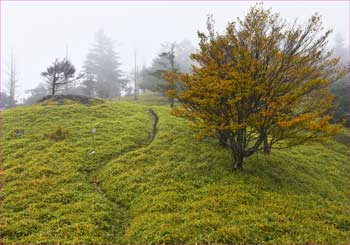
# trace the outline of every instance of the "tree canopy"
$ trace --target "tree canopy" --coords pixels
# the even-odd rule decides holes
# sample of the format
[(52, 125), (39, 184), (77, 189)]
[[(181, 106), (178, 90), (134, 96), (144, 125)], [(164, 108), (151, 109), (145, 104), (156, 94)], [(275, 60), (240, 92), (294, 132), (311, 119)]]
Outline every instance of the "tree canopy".
[(102, 98), (110, 98), (122, 95), (121, 94), (121, 91), (124, 86), (126, 82), (121, 76), (120, 65), (119, 58), (114, 48), (114, 42), (105, 34), (103, 30), (99, 30), (95, 35), (95, 42), (92, 47), (87, 56), (84, 65), (84, 70), (87, 77), (85, 84), (86, 89), (93, 90), (90, 94), (92, 95), (95, 94)]
[(332, 103), (332, 97), (328, 93), (328, 86), (329, 80), (335, 80), (342, 75), (342, 70), (337, 68), (338, 59), (331, 58), (332, 52), (326, 49), (327, 39), (331, 31), (324, 31), (322, 26), (321, 17), (316, 14), (311, 17), (305, 25), (289, 24), (277, 14), (272, 13), (270, 9), (265, 9), (260, 5), (253, 6), (244, 18), (228, 24), (225, 32), (221, 34), (215, 32), (213, 18), (209, 17), (207, 23), (208, 34), (198, 32), (199, 40), (199, 52), (192, 54), (192, 59), (197, 63), (190, 74), (180, 74), (168, 72), (163, 76), (170, 83), (180, 83), (185, 90), (168, 90), (167, 95), (181, 101), (181, 106), (174, 109), (175, 115), (190, 119), (200, 130), (200, 135), (218, 136), (222, 144), (229, 146), (232, 153), (232, 165), (234, 169), (241, 169), (245, 158), (259, 151), (269, 152), (272, 147), (278, 148), (287, 147), (298, 144), (334, 133), (336, 129), (328, 124), (330, 117), (327, 113)]
[(41, 77), (42, 76), (46, 79), (46, 83), (48, 84), (51, 94), (51, 95), (55, 95), (62, 86), (71, 83), (79, 78), (80, 77), (75, 77), (75, 74), (76, 70), (74, 66), (68, 59), (64, 59), (60, 62), (57, 58), (45, 71), (41, 73)]
[[(140, 85), (141, 89), (145, 90), (149, 90), (154, 92), (158, 92), (164, 95), (167, 90), (171, 89), (172, 85), (166, 82), (163, 77), (163, 73), (167, 71), (176, 72), (176, 73), (181, 72), (187, 73), (191, 70), (192, 60), (190, 59), (190, 55), (195, 49), (191, 42), (187, 40), (184, 40), (176, 44), (175, 42), (162, 44), (162, 50), (153, 61), (151, 67), (143, 67), (141, 74), (142, 81)], [(172, 105), (174, 100), (170, 97), (169, 103)]]

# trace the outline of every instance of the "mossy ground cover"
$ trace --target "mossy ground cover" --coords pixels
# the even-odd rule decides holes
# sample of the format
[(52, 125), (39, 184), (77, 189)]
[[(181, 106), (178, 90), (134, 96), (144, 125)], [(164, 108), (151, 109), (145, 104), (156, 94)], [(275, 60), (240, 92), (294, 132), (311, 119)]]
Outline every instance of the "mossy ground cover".
[[(152, 127), (151, 119), (144, 108), (136, 105), (131, 107), (123, 103), (113, 104), (106, 103), (90, 107), (76, 104), (61, 106), (38, 106), (18, 108), (2, 112), (2, 177), (1, 234), (2, 242), (9, 243), (106, 243), (116, 240), (121, 235), (128, 213), (125, 209), (117, 204), (110, 202), (94, 184), (95, 180), (94, 171), (117, 155), (142, 145)], [(96, 128), (95, 139), (95, 150), (92, 141), (92, 128)], [(17, 130), (24, 130), (24, 135), (15, 135)], [(90, 154), (94, 149), (96, 154)]]
[[(212, 139), (196, 140), (194, 131), (184, 120), (170, 116), (168, 106), (155, 106), (150, 103), (144, 104), (137, 102), (116, 102), (87, 106), (78, 104), (24, 107), (2, 112), (2, 181), (0, 218), (2, 242), (7, 243), (207, 243), (338, 243), (350, 243), (350, 176), (348, 135), (318, 143), (304, 145), (285, 150), (277, 150), (268, 155), (254, 155), (246, 160), (244, 172), (231, 172), (230, 154)], [(145, 144), (154, 123), (148, 112), (149, 107), (153, 109), (159, 117), (156, 136), (150, 144)], [(96, 127), (96, 154), (89, 155), (93, 149), (90, 130)], [(24, 135), (17, 135), (16, 130), (24, 130)]]

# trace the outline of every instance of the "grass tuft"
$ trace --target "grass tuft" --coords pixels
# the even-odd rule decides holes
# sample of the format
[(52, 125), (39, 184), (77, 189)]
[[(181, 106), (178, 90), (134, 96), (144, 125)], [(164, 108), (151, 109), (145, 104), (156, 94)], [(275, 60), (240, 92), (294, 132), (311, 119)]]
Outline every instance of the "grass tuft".
[[(195, 140), (195, 133), (184, 120), (171, 116), (167, 105), (143, 104), (140, 99), (136, 103), (123, 101), (109, 102), (87, 106), (76, 104), (22, 107), (1, 112), (3, 133), (1, 144), (3, 162), (1, 176), (2, 182), (0, 216), (0, 235), (3, 243), (33, 244), (46, 243), (100, 243), (233, 243), (237, 244), (258, 243), (299, 243), (350, 244), (350, 178), (348, 133), (323, 142), (303, 145), (286, 150), (277, 150), (268, 155), (254, 155), (246, 160), (244, 172), (231, 172), (229, 151), (220, 147), (214, 139)], [(149, 109), (155, 112), (158, 117), (155, 131), (155, 117), (150, 115)], [(20, 136), (15, 136), (19, 129), (25, 133)], [(96, 133), (92, 134), (92, 128), (96, 128)], [(153, 97), (147, 101), (156, 101)]]

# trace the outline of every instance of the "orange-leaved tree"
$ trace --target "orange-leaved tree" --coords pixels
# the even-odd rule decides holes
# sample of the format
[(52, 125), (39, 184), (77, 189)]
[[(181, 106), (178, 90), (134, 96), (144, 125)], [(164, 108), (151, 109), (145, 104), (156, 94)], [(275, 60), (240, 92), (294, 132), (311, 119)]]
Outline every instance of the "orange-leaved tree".
[(210, 16), (207, 23), (208, 34), (199, 32), (199, 51), (191, 56), (196, 63), (190, 74), (179, 74), (167, 72), (163, 75), (169, 84), (181, 84), (183, 90), (171, 90), (167, 91), (168, 96), (176, 98), (181, 104), (173, 110), (175, 115), (187, 118), (200, 128), (201, 135), (214, 136), (218, 137), (221, 143), (228, 146), (232, 153), (232, 169), (242, 169), (244, 159), (259, 151), (269, 152), (272, 148), (281, 148), (299, 144), (335, 133), (337, 129), (328, 123), (330, 117), (328, 113), (332, 104), (332, 98), (328, 93), (328, 81), (338, 79), (343, 73), (338, 67), (338, 59), (331, 59), (332, 52), (327, 49), (327, 39), (331, 31), (323, 31), (320, 15), (314, 14), (305, 25), (289, 24), (277, 14), (272, 13), (270, 9), (265, 9), (259, 4), (250, 9), (244, 19), (239, 19), (235, 22), (229, 23), (224, 34), (214, 32), (214, 22)]

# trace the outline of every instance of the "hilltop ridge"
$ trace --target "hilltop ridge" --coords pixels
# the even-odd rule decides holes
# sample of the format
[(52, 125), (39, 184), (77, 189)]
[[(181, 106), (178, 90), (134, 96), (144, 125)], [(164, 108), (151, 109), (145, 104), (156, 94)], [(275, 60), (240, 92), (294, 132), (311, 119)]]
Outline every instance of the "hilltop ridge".
[[(206, 138), (195, 140), (195, 130), (184, 120), (170, 115), (168, 107), (150, 102), (144, 103), (141, 98), (137, 103), (122, 101), (99, 103), (86, 106), (79, 103), (56, 105), (21, 107), (1, 112), (2, 122), (2, 180), (0, 216), (0, 235), (3, 243), (137, 243), (307, 243), (346, 244), (350, 242), (350, 213), (349, 208), (350, 192), (349, 137), (346, 133), (323, 142), (304, 145), (285, 150), (277, 150), (268, 155), (258, 154), (248, 158), (243, 172), (232, 172), (230, 165), (230, 152), (219, 145), (215, 139)], [(23, 134), (16, 134), (20, 129)], [(94, 127), (97, 133), (92, 133)]]

